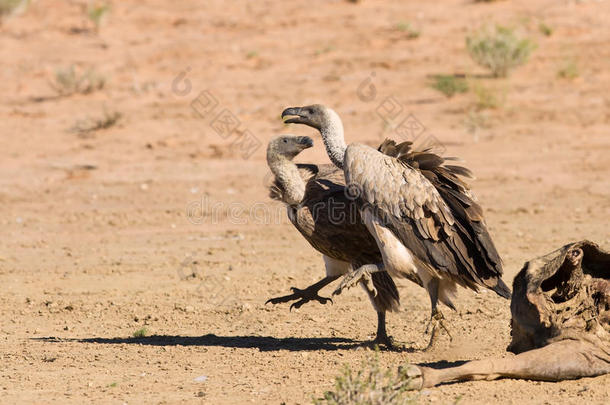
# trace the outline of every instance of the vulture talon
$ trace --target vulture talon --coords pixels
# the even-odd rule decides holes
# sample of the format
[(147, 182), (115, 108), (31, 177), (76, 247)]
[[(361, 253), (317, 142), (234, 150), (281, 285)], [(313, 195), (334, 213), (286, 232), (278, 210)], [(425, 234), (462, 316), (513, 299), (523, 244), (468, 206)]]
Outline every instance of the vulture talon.
[(372, 275), (373, 271), (367, 266), (361, 266), (361, 267), (345, 275), (341, 283), (337, 289), (336, 288), (332, 295), (339, 295), (345, 289), (349, 289), (355, 286), (360, 282), (364, 283), (368, 290), (372, 292), (373, 296), (377, 296), (377, 290), (374, 285), (372, 279)]
[(438, 339), (438, 333), (437, 326), (440, 326), (446, 332), (449, 337), (450, 341), (453, 341), (453, 338), (448, 328), (444, 322), (444, 317), (442, 313), (437, 309), (431, 316), (426, 328), (425, 332), (426, 334), (431, 333), (431, 336), (428, 344), (424, 351), (430, 350), (435, 344)]
[[(366, 291), (376, 311), (383, 315), (387, 310), (397, 310), (400, 304), (399, 293), (392, 278), (382, 265), (383, 259), (378, 245), (362, 221), (357, 203), (347, 191), (344, 170), (331, 165), (297, 164), (292, 160), (302, 151), (313, 146), (313, 140), (305, 136), (280, 135), (270, 139), (267, 148), (267, 163), (274, 177), (273, 184), (269, 186), (270, 197), (283, 203), (287, 209), (288, 218), (313, 248), (322, 253), (326, 270), (326, 277), (306, 288), (314, 294), (302, 297), (297, 289), (292, 289), (292, 294), (282, 297), (272, 298), (266, 302), (275, 304), (290, 301), (290, 308), (298, 308), (314, 299), (323, 305), (333, 299), (317, 296), (318, 291), (363, 263), (376, 263), (374, 272), (383, 272), (374, 275)], [(299, 115), (303, 111), (299, 108), (288, 108), (281, 114), (286, 123), (306, 123)], [(385, 327), (385, 318), (379, 314), (378, 326)], [(411, 279), (421, 285), (421, 281), (412, 277)]]
[(390, 351), (397, 352), (401, 352), (406, 350), (406, 346), (399, 344), (394, 340), (392, 336), (380, 336), (378, 335), (375, 339), (369, 342), (369, 344), (372, 348), (379, 347), (385, 347), (385, 350)]
[(316, 301), (321, 304), (325, 304), (330, 301), (332, 305), (333, 302), (331, 298), (323, 297), (318, 295), (318, 289), (308, 288), (302, 290), (295, 287), (291, 287), (292, 294), (284, 296), (272, 298), (266, 301), (266, 304), (269, 303), (275, 304), (298, 300), (290, 305), (290, 311), (294, 308), (299, 309), (303, 305), (308, 302), (312, 301)]

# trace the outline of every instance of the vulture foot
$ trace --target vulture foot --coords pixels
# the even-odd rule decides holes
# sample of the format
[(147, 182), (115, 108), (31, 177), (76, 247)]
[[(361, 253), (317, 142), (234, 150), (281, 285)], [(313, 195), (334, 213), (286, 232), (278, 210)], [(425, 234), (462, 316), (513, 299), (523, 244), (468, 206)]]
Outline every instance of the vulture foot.
[(367, 290), (372, 292), (373, 296), (377, 296), (377, 290), (374, 286), (372, 276), (373, 271), (367, 266), (363, 266), (345, 275), (339, 286), (333, 293), (333, 295), (339, 295), (344, 289), (348, 289), (353, 287), (360, 282), (364, 283)]
[(435, 344), (438, 338), (438, 326), (445, 330), (451, 340), (453, 340), (452, 336), (448, 328), (444, 323), (444, 316), (439, 310), (435, 310), (432, 315), (427, 325), (425, 333), (427, 334), (430, 333), (431, 335), (430, 340), (427, 346), (424, 351), (430, 350)]
[(316, 301), (321, 304), (325, 304), (328, 302), (333, 303), (332, 299), (324, 297), (318, 296), (319, 289), (309, 287), (302, 290), (294, 287), (290, 287), (293, 293), (285, 296), (277, 297), (267, 300), (265, 304), (269, 303), (274, 304), (283, 303), (298, 300), (298, 301), (291, 304), (290, 309), (291, 310), (294, 308), (298, 309), (299, 308), (306, 303), (312, 301)]
[(369, 342), (369, 345), (373, 348), (376, 346), (381, 347), (385, 347), (386, 350), (400, 352), (406, 350), (405, 346), (394, 341), (394, 339), (390, 336), (385, 335), (383, 336), (377, 335), (375, 339)]

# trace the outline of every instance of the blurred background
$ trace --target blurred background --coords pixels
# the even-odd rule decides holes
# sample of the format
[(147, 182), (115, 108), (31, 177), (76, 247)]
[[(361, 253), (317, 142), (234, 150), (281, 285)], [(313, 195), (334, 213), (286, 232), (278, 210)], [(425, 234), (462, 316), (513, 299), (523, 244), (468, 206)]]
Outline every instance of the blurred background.
[[(323, 276), (322, 260), (285, 218), (284, 208), (267, 198), (270, 177), (265, 160), (266, 141), (281, 132), (312, 136), (317, 145), (297, 157), (302, 162), (328, 162), (320, 139), (310, 127), (284, 126), (279, 115), (285, 107), (323, 102), (342, 116), (348, 140), (377, 145), (386, 138), (417, 141), (464, 160), (478, 178), (471, 184), (485, 211), (489, 227), (504, 260), (508, 284), (524, 261), (584, 237), (609, 247), (610, 181), (610, 2), (604, 0), (388, 1), (160, 1), (0, 0), (0, 225), (0, 283), (1, 351), (5, 361), (0, 402), (55, 400), (116, 400), (305, 403), (331, 386), (336, 369), (344, 362), (358, 362), (364, 353), (326, 338), (366, 340), (374, 333), (375, 315), (359, 289), (340, 296), (331, 308), (311, 304), (289, 314), (287, 307), (264, 307), (266, 298), (287, 293), (290, 286), (303, 287)], [(503, 353), (508, 340), (509, 307), (498, 298), (461, 291), (458, 312), (446, 315), (456, 331), (456, 341), (443, 352), (409, 355), (409, 361), (457, 360)], [(521, 382), (489, 382), (484, 392), (470, 384), (438, 388), (419, 399), (447, 403), (459, 397), (484, 404), (506, 395), (519, 403), (537, 397), (569, 402), (580, 396), (593, 403), (608, 399), (608, 379), (600, 378), (586, 391), (576, 381), (550, 385)], [(429, 300), (421, 290), (404, 283), (403, 312), (389, 318), (389, 333), (413, 346), (422, 345)], [(405, 357), (383, 352), (383, 361), (392, 366)], [(294, 344), (292, 337), (322, 339)]]

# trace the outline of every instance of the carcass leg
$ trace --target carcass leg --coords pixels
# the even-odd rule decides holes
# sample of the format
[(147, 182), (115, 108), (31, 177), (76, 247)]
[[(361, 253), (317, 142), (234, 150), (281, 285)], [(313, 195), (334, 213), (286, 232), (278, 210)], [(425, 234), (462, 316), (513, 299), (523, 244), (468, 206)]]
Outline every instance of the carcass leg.
[(557, 381), (595, 376), (610, 373), (610, 350), (588, 341), (568, 339), (552, 343), (544, 347), (524, 352), (511, 357), (470, 361), (460, 366), (441, 369), (435, 369), (427, 367), (410, 366), (407, 370), (407, 375), (412, 378), (410, 389), (421, 389), (435, 386), (442, 383), (475, 380), (492, 380), (500, 378), (511, 378), (547, 381)]

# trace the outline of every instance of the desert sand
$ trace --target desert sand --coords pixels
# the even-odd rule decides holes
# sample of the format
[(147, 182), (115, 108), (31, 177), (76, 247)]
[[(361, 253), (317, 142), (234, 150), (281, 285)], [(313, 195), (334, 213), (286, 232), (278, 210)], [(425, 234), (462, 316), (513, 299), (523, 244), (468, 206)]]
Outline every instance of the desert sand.
[[(373, 353), (361, 345), (375, 335), (376, 317), (364, 292), (355, 288), (335, 298), (333, 306), (311, 303), (289, 313), (288, 305), (263, 305), (269, 297), (287, 294), (290, 286), (305, 287), (325, 275), (321, 258), (289, 223), (282, 206), (268, 199), (269, 174), (265, 161), (265, 142), (282, 132), (313, 136), (316, 145), (297, 157), (300, 162), (328, 162), (319, 137), (311, 128), (284, 125), (279, 116), (284, 107), (317, 103), (329, 105), (343, 117), (347, 140), (377, 145), (387, 137), (399, 140), (412, 135), (433, 142), (448, 155), (461, 157), (476, 176), (471, 186), (485, 210), (488, 225), (505, 265), (505, 281), (510, 284), (524, 261), (585, 237), (610, 250), (610, 210), (610, 2), (549, 0), (476, 2), (334, 1), (116, 1), (97, 31), (86, 15), (86, 1), (34, 1), (26, 11), (0, 22), (0, 226), (0, 404), (17, 403), (196, 403), (225, 404), (244, 403), (305, 404), (329, 389), (344, 363), (356, 367)], [(424, 290), (406, 281), (398, 281), (403, 311), (388, 316), (388, 332), (409, 349), (403, 352), (381, 351), (382, 363), (391, 369), (408, 362), (432, 365), (503, 355), (509, 340), (509, 303), (491, 293), (460, 290), (456, 311), (443, 310), (455, 339), (442, 335), (434, 350), (425, 352), (429, 300)], [(420, 392), (420, 403), (525, 404), (609, 403), (610, 376), (555, 383), (504, 380), (447, 385)], [(503, 79), (494, 79), (472, 61), (465, 49), (465, 35), (487, 22), (513, 26), (538, 44), (529, 62)], [(478, 111), (472, 91), (449, 99), (427, 85), (433, 74), (459, 74), (495, 90), (502, 99), (499, 107)], [(69, 94), (57, 93), (57, 71), (72, 66), (79, 75), (89, 70), (106, 79), (103, 88)], [(410, 133), (399, 132), (382, 117), (390, 105), (412, 124)], [(565, 78), (557, 74), (567, 62), (577, 66), (577, 77)], [(415, 38), (403, 29), (406, 23), (420, 34)], [(540, 24), (553, 28), (550, 37), (540, 32)], [(93, 129), (98, 119), (109, 127)], [(144, 327), (148, 336), (132, 337)], [(106, 119), (120, 113), (116, 123)]]

